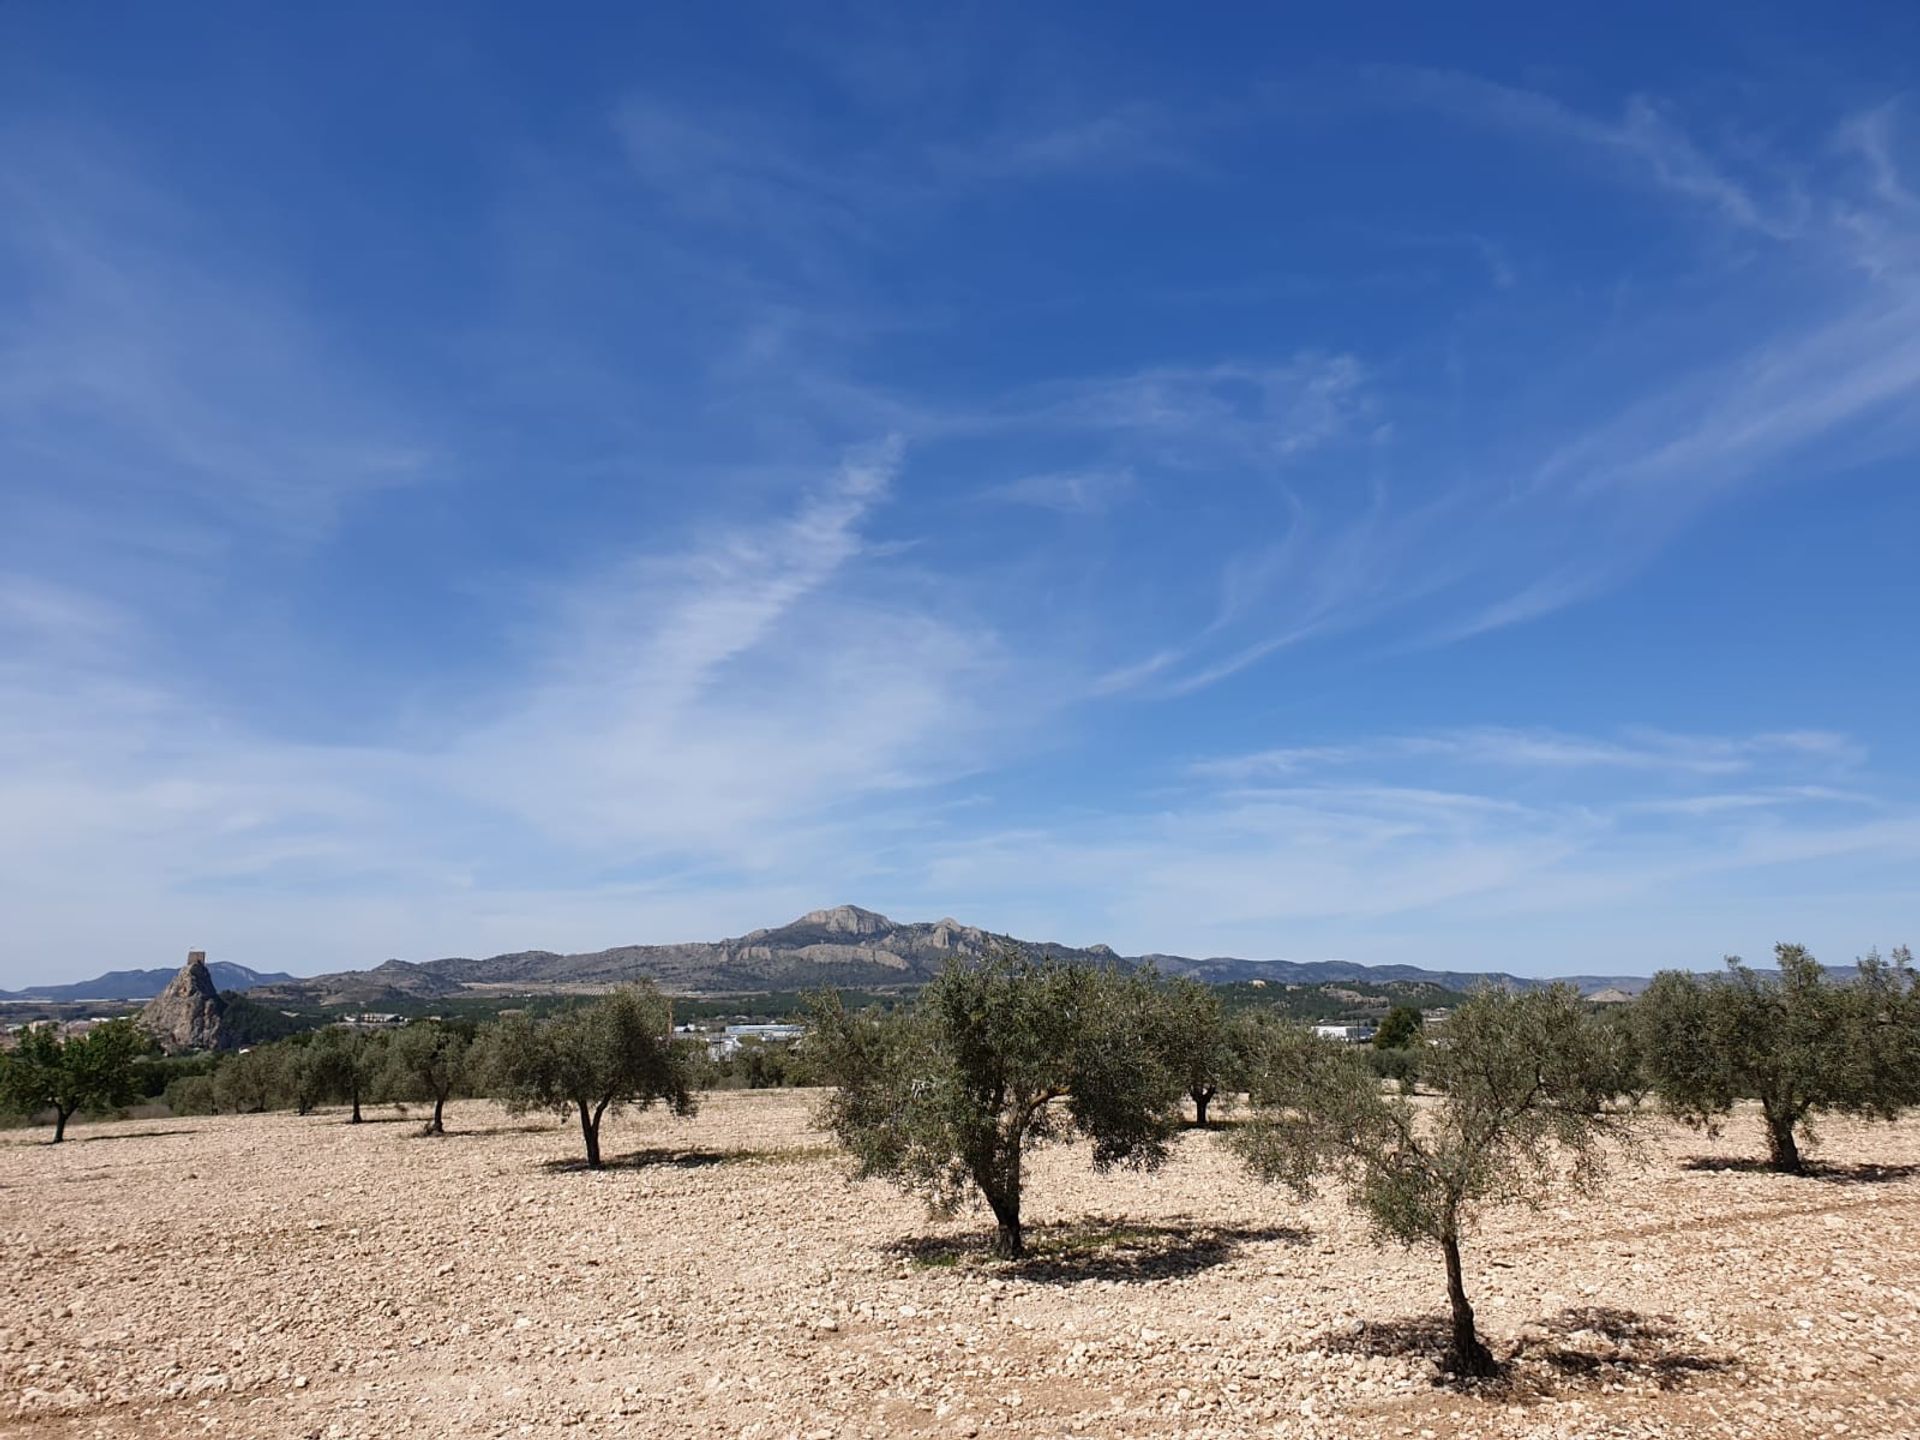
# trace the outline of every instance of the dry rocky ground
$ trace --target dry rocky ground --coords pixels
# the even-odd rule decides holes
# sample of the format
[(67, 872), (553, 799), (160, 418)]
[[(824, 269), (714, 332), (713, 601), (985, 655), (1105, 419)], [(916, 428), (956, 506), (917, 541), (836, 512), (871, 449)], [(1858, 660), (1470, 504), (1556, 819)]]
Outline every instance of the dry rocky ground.
[(1048, 1151), (1033, 1170), (1029, 1202), (1039, 1256), (1019, 1267), (984, 1260), (982, 1217), (930, 1222), (915, 1203), (877, 1184), (848, 1187), (841, 1163), (808, 1126), (812, 1096), (765, 1091), (714, 1096), (690, 1123), (648, 1113), (609, 1122), (610, 1171), (571, 1170), (578, 1130), (469, 1102), (452, 1108), (446, 1139), (420, 1139), (416, 1121), (344, 1126), (338, 1113), (81, 1125), (56, 1149), (37, 1131), (0, 1135), (0, 1434), (31, 1436), (794, 1436), (1599, 1436), (1920, 1436), (1920, 1124), (1826, 1126), (1821, 1155), (1856, 1168), (1828, 1179), (1785, 1179), (1738, 1166), (1760, 1140), (1750, 1119), (1719, 1140), (1660, 1130), (1642, 1167), (1618, 1171), (1603, 1196), (1495, 1218), (1468, 1251), (1469, 1284), (1507, 1377), (1475, 1388), (1438, 1383), (1430, 1356), (1445, 1297), (1438, 1255), (1374, 1249), (1359, 1218), (1331, 1195), (1303, 1205), (1246, 1179), (1212, 1134), (1189, 1133), (1162, 1174), (1095, 1178), (1081, 1150)]

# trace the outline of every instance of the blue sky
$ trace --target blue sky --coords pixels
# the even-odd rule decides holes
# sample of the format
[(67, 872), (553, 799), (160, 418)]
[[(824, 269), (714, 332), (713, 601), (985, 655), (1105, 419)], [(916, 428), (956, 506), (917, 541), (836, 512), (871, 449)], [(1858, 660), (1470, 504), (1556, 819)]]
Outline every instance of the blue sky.
[(0, 38), (0, 985), (176, 961), (190, 945), (243, 964), (308, 971), (449, 954), (720, 937), (837, 902), (1127, 950), (1636, 973), (1800, 939), (1837, 961), (1920, 931), (1915, 539), (1920, 539), (1920, 14), (1898, 6), (1546, 14), (1536, 6), (1340, 19), (1150, 7), (640, 11), (459, 6), (207, 6), (6, 7)]

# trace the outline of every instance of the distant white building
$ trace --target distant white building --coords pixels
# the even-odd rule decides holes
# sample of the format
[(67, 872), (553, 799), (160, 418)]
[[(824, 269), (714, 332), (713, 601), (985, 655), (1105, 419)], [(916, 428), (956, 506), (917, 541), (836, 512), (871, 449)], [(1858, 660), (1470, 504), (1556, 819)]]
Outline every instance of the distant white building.
[(1316, 1024), (1313, 1028), (1318, 1037), (1350, 1044), (1367, 1044), (1372, 1042), (1377, 1030), (1373, 1024), (1363, 1022), (1356, 1024)]
[(781, 1023), (739, 1024), (726, 1026), (721, 1034), (709, 1040), (709, 1052), (715, 1058), (724, 1058), (736, 1052), (743, 1041), (752, 1039), (771, 1044), (787, 1044), (799, 1039), (805, 1032), (805, 1025)]

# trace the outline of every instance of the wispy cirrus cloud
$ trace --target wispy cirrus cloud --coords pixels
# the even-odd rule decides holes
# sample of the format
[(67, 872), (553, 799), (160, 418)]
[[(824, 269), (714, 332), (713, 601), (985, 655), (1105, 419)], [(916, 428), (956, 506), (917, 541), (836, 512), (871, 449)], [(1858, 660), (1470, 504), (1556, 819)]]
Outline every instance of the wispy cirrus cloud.
[[(1807, 902), (1838, 876), (1881, 883), (1920, 857), (1920, 811), (1910, 801), (1868, 796), (1862, 746), (1834, 734), (1605, 736), (1487, 729), (1380, 737), (1224, 758), (1192, 766), (1186, 786), (1155, 793), (1137, 806), (938, 845), (933, 880), (950, 893), (1000, 894), (1032, 934), (1059, 934), (1064, 915), (1096, 912), (1098, 921), (1063, 938), (1193, 954), (1320, 956), (1335, 935), (1362, 935), (1368, 958), (1537, 970), (1546, 958), (1517, 936), (1553, 916), (1553, 966), (1641, 974), (1666, 965), (1711, 965), (1727, 947), (1762, 951), (1771, 928), (1817, 926), (1821, 939), (1863, 949), (1875, 939), (1848, 928), (1845, 914)], [(1656, 906), (1664, 923), (1637, 948), (1620, 949), (1620, 907)], [(1838, 772), (1862, 782), (1858, 790), (1824, 783)], [(1288, 935), (1286, 950), (1262, 946), (1261, 935)], [(1102, 884), (1116, 872), (1129, 878), (1123, 895)]]
[(1268, 465), (1286, 462), (1354, 432), (1372, 413), (1364, 366), (1353, 356), (1306, 353), (1272, 366), (1240, 363), (1158, 367), (1110, 378), (1071, 381), (1037, 388), (1030, 398), (1017, 401), (1011, 419), (1017, 423), (1114, 435), (1139, 446), (1160, 465), (1194, 469), (1217, 463)]
[(1573, 146), (1619, 167), (1622, 172), (1714, 212), (1732, 224), (1777, 239), (1792, 239), (1804, 222), (1808, 205), (1789, 176), (1772, 176), (1772, 194), (1763, 199), (1752, 182), (1735, 176), (1728, 167), (1702, 149), (1670, 107), (1647, 95), (1630, 95), (1617, 117), (1587, 114), (1539, 91), (1503, 84), (1459, 71), (1390, 66), (1368, 68), (1361, 100), (1433, 111), (1459, 122), (1495, 128), (1548, 144)]
[(1397, 761), (1442, 761), (1464, 766), (1570, 771), (1621, 770), (1696, 776), (1720, 776), (1744, 773), (1784, 760), (1848, 769), (1865, 763), (1864, 749), (1850, 737), (1825, 731), (1792, 731), (1733, 737), (1674, 734), (1644, 729), (1613, 738), (1498, 727), (1477, 727), (1415, 735), (1386, 736), (1345, 744), (1288, 747), (1198, 762), (1194, 773), (1218, 779), (1253, 780)]
[(891, 443), (855, 457), (783, 522), (736, 527), (696, 540), (681, 553), (643, 556), (616, 572), (572, 586), (561, 601), (553, 637), (538, 644), (529, 682), (498, 719), (459, 739), (445, 762), (453, 784), (470, 787), (473, 804), (513, 811), (565, 845), (606, 842), (632, 861), (646, 854), (680, 854), (704, 863), (785, 848), (784, 828), (877, 795), (904, 792), (963, 773), (980, 759), (970, 745), (993, 728), (976, 700), (1005, 662), (989, 639), (864, 587), (852, 570), (874, 554), (860, 530), (900, 463)]
[[(1831, 935), (1851, 936), (1837, 895), (1854, 886), (1901, 914), (1917, 833), (1899, 781), (1873, 772), (1867, 742), (1817, 729), (1714, 736), (1627, 724), (1717, 723), (1630, 674), (1598, 718), (1566, 718), (1550, 686), (1474, 689), (1476, 727), (1434, 728), (1420, 690), (1353, 683), (1426, 647), (1516, 629), (1623, 588), (1673, 540), (1763, 484), (1843, 486), (1848, 462), (1912, 453), (1919, 258), (1903, 111), (1881, 104), (1808, 137), (1785, 121), (1755, 135), (1685, 96), (1565, 99), (1438, 71), (1375, 71), (1299, 87), (1317, 113), (1297, 133), (1252, 82), (1219, 102), (1031, 64), (1009, 85), (920, 52), (907, 40), (836, 56), (845, 94), (788, 72), (713, 103), (668, 64), (449, 151), (448, 223), (405, 234), (458, 247), (429, 297), (317, 202), (337, 176), (230, 205), (194, 168), (39, 142), (0, 161), (0, 370), (0, 460), (26, 476), (0, 542), (0, 889), (14, 927), (114, 961), (163, 933), (300, 968), (446, 950), (728, 934), (836, 898), (1123, 946), (1527, 964), (1527, 948), (1566, 930), (1590, 948), (1660, 930), (1658, 963), (1701, 960), (1783, 913), (1796, 884)], [(293, 245), (246, 222), (283, 197), (317, 229)], [(1321, 131), (1337, 101), (1388, 123), (1343, 127), (1335, 182)], [(1532, 164), (1559, 202), (1510, 213), (1513, 170)], [(1365, 735), (1387, 692), (1407, 696), (1403, 731)], [(204, 578), (223, 588), (183, 622), (172, 598)], [(399, 332), (436, 341), (389, 367)], [(1273, 717), (1323, 717), (1300, 744)]]
[(1048, 472), (1025, 475), (987, 488), (980, 493), (983, 499), (1050, 510), (1065, 514), (1093, 515), (1103, 513), (1122, 501), (1136, 486), (1133, 470), (1122, 467)]
[(152, 511), (161, 536), (183, 525), (248, 526), (299, 541), (324, 537), (353, 498), (420, 481), (439, 458), (401, 413), (343, 367), (311, 314), (291, 300), (292, 283), (264, 272), (192, 207), (138, 177), (136, 166), (112, 146), (17, 126), (0, 134), (0, 261), (18, 293), (0, 329), (0, 465), (41, 479), (20, 510), (37, 525), (60, 525), (69, 506)]
[[(1340, 566), (1276, 568), (1262, 604), (1242, 606), (1242, 626), (1207, 626), (1112, 667), (1104, 688), (1172, 698), (1194, 694), (1308, 640), (1378, 631), (1387, 644), (1447, 645), (1544, 618), (1617, 589), (1699, 519), (1752, 485), (1788, 483), (1819, 446), (1823, 471), (1911, 449), (1920, 437), (1920, 256), (1889, 110), (1877, 109), (1840, 126), (1841, 142), (1866, 160), (1867, 187), (1830, 175), (1815, 189), (1799, 161), (1750, 146), (1735, 173), (1686, 132), (1672, 107), (1635, 97), (1616, 118), (1593, 118), (1545, 95), (1448, 72), (1374, 70), (1357, 103), (1419, 106), (1456, 121), (1619, 162), (1621, 173), (1765, 242), (1765, 257), (1729, 275), (1720, 311), (1695, 332), (1729, 336), (1708, 352), (1658, 361), (1659, 382), (1601, 404), (1569, 401), (1552, 426), (1520, 423), (1498, 454), (1457, 457), (1458, 483), (1436, 488), (1396, 459), (1408, 435), (1395, 387), (1375, 379), (1368, 401), (1383, 421), (1402, 420), (1378, 451), (1382, 480), (1359, 507), (1350, 496), (1322, 491), (1294, 508), (1286, 525), (1342, 552)], [(1247, 564), (1246, 537), (1221, 537), (1222, 573)], [(1649, 335), (1676, 327), (1650, 322)]]
[[(667, 915), (721, 918), (743, 891), (835, 893), (926, 818), (914, 796), (968, 772), (994, 753), (997, 719), (984, 705), (1010, 665), (989, 636), (902, 601), (902, 570), (862, 533), (901, 463), (896, 445), (861, 451), (804, 491), (785, 518), (737, 523), (531, 596), (518, 664), (479, 703), (467, 702), (404, 742), (325, 746), (254, 731), (207, 707), (144, 664), (143, 624), (132, 614), (105, 616), (37, 588), (0, 587), (43, 630), (97, 629), (116, 638), (94, 654), (42, 648), (4, 666), (12, 701), (0, 726), (0, 839), (10, 914), (46, 922), (80, 904), (103, 867), (128, 877), (119, 897), (132, 924), (220, 934), (230, 953), (276, 952), (310, 968), (364, 961), (333, 950), (361, 912), (394, 924), (392, 897), (514, 914), (582, 945), (601, 943), (569, 909), (638, 938)], [(312, 947), (271, 929), (271, 917), (306, 910), (334, 915), (338, 927)], [(402, 922), (392, 943), (438, 944), (418, 922)], [(885, 564), (885, 578), (855, 572)]]

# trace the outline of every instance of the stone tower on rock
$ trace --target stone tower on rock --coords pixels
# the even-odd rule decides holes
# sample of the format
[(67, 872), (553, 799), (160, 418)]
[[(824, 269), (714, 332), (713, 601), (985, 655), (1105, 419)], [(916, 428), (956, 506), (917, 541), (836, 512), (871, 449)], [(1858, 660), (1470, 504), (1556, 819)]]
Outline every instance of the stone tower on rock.
[(225, 1004), (218, 993), (202, 951), (190, 951), (187, 962), (158, 996), (144, 1006), (138, 1023), (168, 1054), (226, 1048), (227, 1040), (222, 1023)]

